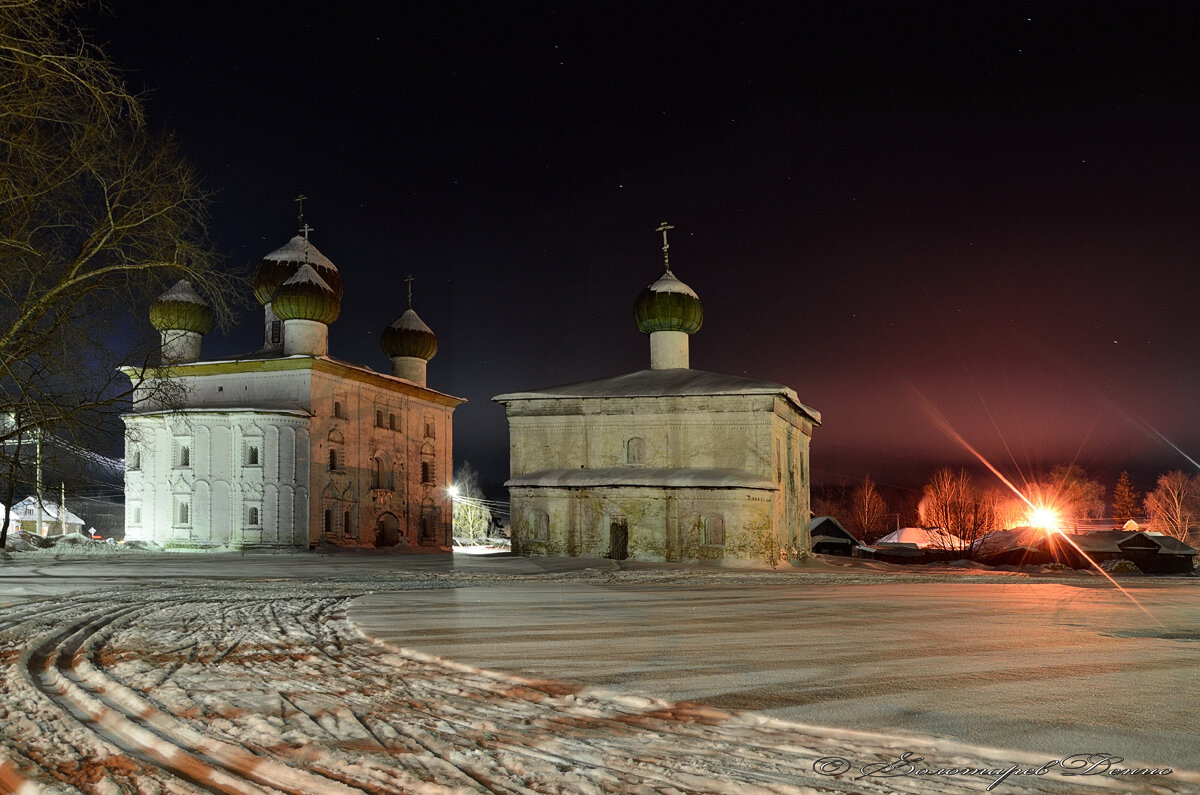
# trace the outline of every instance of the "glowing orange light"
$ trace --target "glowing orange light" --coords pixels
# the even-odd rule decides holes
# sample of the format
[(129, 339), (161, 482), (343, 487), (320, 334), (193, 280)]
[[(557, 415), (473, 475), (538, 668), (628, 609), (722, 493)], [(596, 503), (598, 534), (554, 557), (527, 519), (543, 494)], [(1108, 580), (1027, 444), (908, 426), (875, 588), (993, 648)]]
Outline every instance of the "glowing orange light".
[(1031, 527), (1048, 530), (1056, 530), (1059, 526), (1059, 519), (1057, 511), (1052, 508), (1044, 506), (1040, 506), (1034, 508), (1028, 515), (1027, 519)]

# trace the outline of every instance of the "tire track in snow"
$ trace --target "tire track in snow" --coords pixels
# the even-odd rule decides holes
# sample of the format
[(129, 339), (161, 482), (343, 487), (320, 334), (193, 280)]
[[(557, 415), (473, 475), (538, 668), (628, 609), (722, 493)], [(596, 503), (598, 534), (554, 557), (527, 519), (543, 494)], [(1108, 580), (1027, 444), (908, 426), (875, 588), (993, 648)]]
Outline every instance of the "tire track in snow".
[(255, 756), (242, 748), (203, 735), (175, 720), (95, 668), (82, 653), (88, 642), (113, 623), (132, 614), (148, 612), (146, 607), (131, 607), (114, 612), (96, 612), (70, 623), (32, 648), (25, 661), (32, 679), (47, 697), (84, 722), (96, 734), (142, 762), (156, 766), (207, 791), (235, 795), (256, 795), (274, 790), (299, 795), (310, 795), (315, 792), (355, 791), (324, 779), (315, 780), (308, 774)]
[[(812, 760), (833, 752), (865, 762), (893, 758), (877, 737), (817, 729), (689, 704), (678, 704), (485, 671), (363, 639), (346, 617), (345, 605), (363, 586), (304, 583), (133, 589), (115, 593), (106, 601), (122, 606), (104, 611), (82, 598), (19, 613), (26, 627), (38, 627), (21, 664), (33, 686), (63, 714), (76, 715), (91, 732), (141, 765), (134, 775), (158, 781), (161, 792), (364, 793), (692, 793), (947, 793), (964, 791), (964, 780), (894, 779), (880, 781), (822, 778), (812, 773)], [(1189, 792), (1197, 781), (1175, 778), (1151, 788), (1122, 781), (1095, 792)], [(1045, 778), (1003, 786), (1005, 793), (1071, 793), (1070, 780)], [(111, 792), (88, 780), (74, 784), (83, 792)], [(66, 743), (50, 737), (51, 751), (69, 754)], [(28, 767), (18, 772), (27, 778), (37, 773)], [(158, 675), (173, 665), (170, 680)]]

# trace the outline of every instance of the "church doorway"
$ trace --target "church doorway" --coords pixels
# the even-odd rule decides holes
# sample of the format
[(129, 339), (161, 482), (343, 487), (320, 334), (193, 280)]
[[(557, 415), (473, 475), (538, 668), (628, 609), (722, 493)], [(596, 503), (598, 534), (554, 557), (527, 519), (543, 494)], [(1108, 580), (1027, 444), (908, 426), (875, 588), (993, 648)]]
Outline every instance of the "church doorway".
[(626, 517), (615, 517), (611, 520), (609, 538), (610, 542), (609, 557), (615, 560), (625, 560), (628, 556), (628, 529)]
[(399, 542), (400, 538), (399, 533), (399, 523), (397, 517), (391, 513), (385, 513), (378, 517), (375, 528), (375, 547), (389, 547), (396, 546)]

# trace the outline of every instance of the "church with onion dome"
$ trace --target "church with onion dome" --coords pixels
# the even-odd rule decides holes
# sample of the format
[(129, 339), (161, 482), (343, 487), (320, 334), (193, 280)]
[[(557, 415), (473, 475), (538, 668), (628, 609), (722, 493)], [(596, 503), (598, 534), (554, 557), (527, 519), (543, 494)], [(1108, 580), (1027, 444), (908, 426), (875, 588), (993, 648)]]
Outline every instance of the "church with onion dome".
[(663, 273), (636, 297), (633, 315), (637, 329), (650, 337), (650, 368), (610, 377), (499, 395), (492, 399), (505, 407), (510, 431), (510, 493), (514, 553), (686, 562), (778, 559), (785, 552), (810, 548), (810, 441), (821, 414), (802, 403), (792, 389), (782, 384), (690, 369), (689, 338), (701, 329), (705, 317), (699, 295), (671, 271), (667, 233), (672, 228), (664, 222), (656, 231), (662, 232)]
[[(330, 355), (329, 329), (340, 313), (343, 283), (338, 268), (310, 242), (306, 225), (300, 234), (263, 258), (253, 277), (253, 293), (264, 308), (263, 348), (243, 356), (213, 360), (201, 358), (201, 339), (213, 329), (213, 311), (185, 280), (174, 285), (151, 305), (150, 322), (161, 334), (161, 363), (149, 368), (122, 368), (135, 385), (133, 409), (126, 417), (126, 539), (151, 541), (174, 549), (306, 550), (318, 544), (405, 547), (415, 550), (448, 550), (451, 543), (452, 412), (465, 400), (432, 389), (426, 384), (427, 363), (437, 353), (437, 338), (412, 307), (411, 276), (405, 310), (381, 334), (381, 346), (391, 365), (387, 373), (340, 361)], [(174, 387), (164, 399), (153, 385), (169, 376)]]

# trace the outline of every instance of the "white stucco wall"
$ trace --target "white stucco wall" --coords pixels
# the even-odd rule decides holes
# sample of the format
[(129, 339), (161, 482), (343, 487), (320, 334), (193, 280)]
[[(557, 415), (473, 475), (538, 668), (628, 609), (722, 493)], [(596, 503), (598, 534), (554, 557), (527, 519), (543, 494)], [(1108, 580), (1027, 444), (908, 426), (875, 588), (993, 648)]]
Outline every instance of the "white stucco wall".
[[(372, 371), (310, 356), (197, 364), (170, 369), (183, 411), (162, 411), (165, 401), (154, 397), (154, 373), (135, 398), (135, 412), (127, 416), (126, 537), (196, 547), (219, 544), (237, 547), (304, 548), (324, 537), (337, 543), (449, 547), (451, 512), (447, 490), (453, 470), (452, 412), (462, 400)], [(257, 446), (259, 464), (246, 463), (249, 447)], [(186, 466), (178, 458), (184, 445), (190, 454)]]
[(126, 539), (151, 540), (168, 546), (197, 547), (224, 545), (239, 548), (308, 548), (308, 419), (299, 413), (238, 411), (218, 412), (200, 410), (165, 414), (126, 416)]

